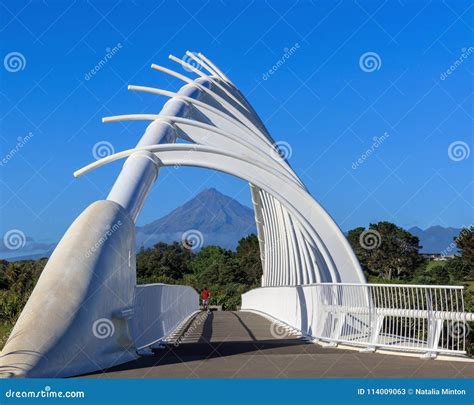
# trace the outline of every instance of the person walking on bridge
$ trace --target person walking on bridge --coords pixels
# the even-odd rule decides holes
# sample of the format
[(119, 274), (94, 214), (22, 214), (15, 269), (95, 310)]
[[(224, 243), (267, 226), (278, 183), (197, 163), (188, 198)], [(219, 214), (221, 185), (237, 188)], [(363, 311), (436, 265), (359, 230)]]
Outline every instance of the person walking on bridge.
[(206, 287), (204, 287), (204, 288), (201, 292), (201, 296), (203, 309), (209, 313), (209, 302), (210, 294)]

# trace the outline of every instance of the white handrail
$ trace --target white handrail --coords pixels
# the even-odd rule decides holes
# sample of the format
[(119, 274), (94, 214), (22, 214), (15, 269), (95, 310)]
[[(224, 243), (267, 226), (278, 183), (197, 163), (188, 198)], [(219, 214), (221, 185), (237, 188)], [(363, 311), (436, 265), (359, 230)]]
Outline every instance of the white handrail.
[[(372, 350), (379, 347), (400, 351), (417, 351), (431, 357), (439, 353), (466, 354), (466, 338), (470, 329), (467, 323), (474, 322), (474, 313), (466, 312), (464, 307), (463, 286), (442, 285), (330, 283), (321, 282), (298, 286), (260, 287), (254, 294), (260, 291), (258, 300), (251, 301), (252, 291), (246, 294), (244, 308), (260, 310), (295, 327), (306, 327), (302, 332), (320, 340), (356, 346)], [(313, 316), (303, 322), (301, 318), (309, 301), (313, 306)], [(260, 304), (261, 299), (266, 302)]]
[(356, 286), (361, 287), (365, 286), (370, 287), (370, 286), (375, 287), (396, 287), (419, 288), (427, 288), (432, 289), (436, 288), (457, 289), (464, 289), (465, 287), (461, 285), (430, 285), (408, 284), (396, 284), (386, 283), (388, 284), (382, 283), (369, 283), (365, 284), (361, 283), (313, 283), (307, 285), (328, 285), (351, 286)]

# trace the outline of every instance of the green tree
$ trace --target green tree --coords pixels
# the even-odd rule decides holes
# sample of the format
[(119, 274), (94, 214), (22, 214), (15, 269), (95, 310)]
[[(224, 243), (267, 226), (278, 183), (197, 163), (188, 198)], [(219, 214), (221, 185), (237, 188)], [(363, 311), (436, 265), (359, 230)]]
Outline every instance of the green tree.
[(463, 228), (457, 238), (455, 238), (455, 242), (460, 252), (462, 260), (470, 267), (474, 273), (474, 226), (467, 228)]
[(189, 272), (189, 264), (192, 258), (193, 253), (188, 249), (184, 248), (181, 243), (175, 242), (168, 244), (163, 242), (159, 242), (152, 248), (145, 250), (141, 250), (137, 255), (137, 279), (139, 283), (165, 282), (172, 283), (182, 278), (185, 274)]
[(368, 266), (369, 251), (363, 247), (363, 246), (360, 242), (361, 236), (366, 229), (363, 227), (357, 227), (357, 228), (350, 230), (347, 235), (347, 238), (355, 254), (359, 261), (359, 262), (367, 276), (373, 275), (374, 276), (378, 275), (378, 272), (374, 272), (374, 274), (372, 274)]
[(472, 273), (472, 269), (462, 258), (458, 257), (453, 257), (455, 258), (450, 259), (445, 262), (445, 267), (447, 272), (449, 276), (449, 284), (461, 284), (466, 281), (472, 279), (473, 274)]
[(191, 268), (196, 278), (199, 290), (205, 286), (216, 285), (225, 285), (231, 283), (241, 283), (246, 284), (248, 281), (246, 270), (239, 266), (235, 253), (217, 246), (207, 246), (200, 250), (196, 255), (194, 259), (191, 263)]
[(8, 280), (6, 276), (6, 270), (8, 266), (9, 262), (5, 260), (0, 260), (0, 290), (4, 289), (8, 289)]
[(362, 228), (357, 228), (348, 232), (348, 239), (360, 262), (363, 268), (367, 274), (382, 278), (388, 280), (405, 280), (413, 276), (414, 271), (423, 263), (423, 259), (419, 252), (420, 247), (418, 238), (405, 230), (389, 222), (380, 222), (376, 224), (370, 224), (368, 229)]
[(445, 285), (450, 283), (450, 275), (446, 266), (447, 265), (440, 262), (433, 265), (425, 265), (420, 267), (417, 271), (412, 280), (415, 284), (441, 285)]
[(20, 313), (27, 301), (48, 259), (40, 259), (38, 260), (28, 260), (12, 262), (2, 261), (0, 264), (0, 319), (3, 323), (11, 323), (15, 322)]
[(260, 284), (262, 275), (263, 274), (260, 255), (260, 250), (258, 238), (255, 234), (252, 234), (239, 240), (236, 252), (236, 257), (240, 268), (245, 270), (247, 274), (247, 279), (250, 285), (256, 286)]

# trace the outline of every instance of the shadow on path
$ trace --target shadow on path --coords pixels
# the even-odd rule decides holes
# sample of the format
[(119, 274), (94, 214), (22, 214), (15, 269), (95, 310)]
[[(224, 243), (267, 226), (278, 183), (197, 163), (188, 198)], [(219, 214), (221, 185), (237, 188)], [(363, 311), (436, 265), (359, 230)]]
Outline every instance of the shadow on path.
[[(211, 312), (204, 321), (199, 320), (199, 314), (188, 324), (175, 344), (170, 344), (162, 349), (153, 349), (154, 356), (148, 356), (105, 370), (87, 374), (91, 376), (105, 372), (110, 373), (126, 370), (133, 370), (189, 362), (200, 361), (229, 356), (236, 356), (241, 354), (262, 355), (269, 355), (274, 353), (295, 355), (307, 353), (307, 349), (314, 346), (296, 337), (288, 336), (279, 339), (271, 335), (270, 330), (271, 323), (265, 318), (250, 313), (221, 312)], [(199, 332), (199, 338), (194, 337)]]

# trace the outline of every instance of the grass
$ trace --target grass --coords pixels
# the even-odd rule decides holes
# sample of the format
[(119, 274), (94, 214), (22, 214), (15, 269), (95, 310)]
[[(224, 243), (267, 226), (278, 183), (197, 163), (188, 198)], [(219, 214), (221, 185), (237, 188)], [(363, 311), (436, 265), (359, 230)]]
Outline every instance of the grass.
[(442, 266), (443, 264), (443, 262), (431, 260), (427, 263), (426, 268), (427, 270), (431, 270), (434, 267), (438, 266)]

